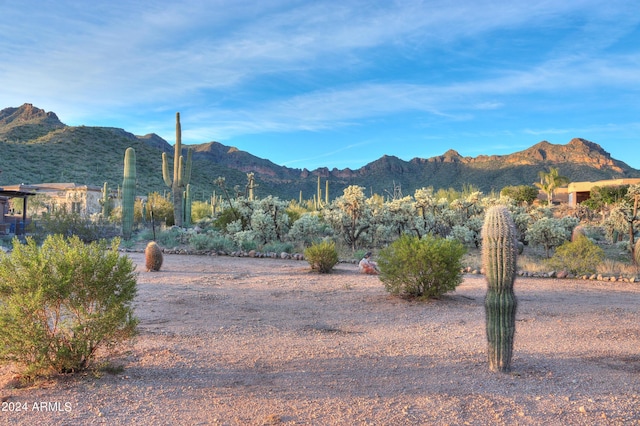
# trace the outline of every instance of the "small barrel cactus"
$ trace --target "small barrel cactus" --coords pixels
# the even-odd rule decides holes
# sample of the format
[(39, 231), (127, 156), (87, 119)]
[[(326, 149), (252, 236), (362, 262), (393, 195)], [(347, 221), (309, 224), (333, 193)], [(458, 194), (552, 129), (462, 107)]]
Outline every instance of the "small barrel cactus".
[(159, 271), (162, 265), (163, 261), (163, 256), (161, 248), (157, 244), (156, 242), (152, 241), (148, 243), (145, 249), (145, 264), (148, 272), (155, 272)]
[(494, 206), (487, 210), (482, 231), (482, 261), (488, 286), (485, 300), (486, 328), (488, 344), (488, 356), (490, 371), (510, 372), (514, 338), (517, 301), (513, 291), (513, 286), (516, 275), (517, 242), (515, 225), (507, 208), (503, 206)]

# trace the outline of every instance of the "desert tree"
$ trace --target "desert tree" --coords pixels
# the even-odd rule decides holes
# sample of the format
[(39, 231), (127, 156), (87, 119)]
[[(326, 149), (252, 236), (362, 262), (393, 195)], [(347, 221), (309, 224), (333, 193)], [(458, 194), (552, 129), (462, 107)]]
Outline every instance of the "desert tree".
[(629, 186), (624, 198), (620, 199), (612, 208), (609, 217), (610, 227), (621, 232), (628, 232), (629, 242), (629, 249), (631, 252), (633, 261), (635, 262), (635, 234), (640, 226), (640, 217), (638, 214), (638, 205), (640, 201), (640, 184)]
[(372, 214), (370, 205), (367, 204), (364, 192), (364, 188), (356, 185), (351, 185), (343, 190), (343, 195), (335, 199), (327, 206), (323, 210), (322, 215), (337, 233), (343, 237), (345, 241), (354, 251), (358, 248), (358, 244), (363, 237), (368, 231), (371, 226), (371, 222)]
[(571, 181), (566, 177), (560, 175), (558, 169), (551, 166), (548, 172), (542, 171), (541, 170), (538, 174), (541, 182), (536, 182), (534, 185), (541, 190), (546, 194), (547, 198), (548, 205), (552, 204), (553, 195), (557, 189), (569, 183)]
[(566, 218), (558, 219), (545, 217), (531, 224), (526, 233), (526, 240), (533, 245), (539, 245), (544, 247), (546, 258), (550, 258), (550, 254), (551, 250), (561, 245), (570, 239), (572, 230), (577, 224), (577, 219), (573, 218)]
[(508, 197), (515, 201), (519, 204), (530, 204), (537, 199), (538, 194), (538, 190), (535, 186), (529, 185), (520, 185), (516, 186), (509, 186), (505, 187), (500, 191), (500, 195)]
[(301, 215), (292, 225), (289, 230), (288, 235), (289, 239), (294, 242), (308, 247), (315, 243), (319, 243), (324, 236), (328, 236), (330, 232), (327, 225), (321, 220), (317, 213), (313, 212), (306, 212)]

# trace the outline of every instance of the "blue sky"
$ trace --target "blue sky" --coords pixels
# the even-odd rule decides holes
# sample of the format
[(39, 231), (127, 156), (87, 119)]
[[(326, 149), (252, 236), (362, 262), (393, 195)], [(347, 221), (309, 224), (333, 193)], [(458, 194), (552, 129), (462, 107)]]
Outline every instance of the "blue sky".
[(358, 168), (386, 154), (409, 160), (415, 157), (429, 158), (455, 148), (461, 155), (506, 154), (522, 150), (543, 140), (562, 145), (579, 136), (599, 144), (614, 157), (640, 170), (640, 4), (626, 0), (542, 0), (374, 1), (234, 0), (137, 2), (129, 0), (97, 1), (0, 1), (0, 108), (19, 106), (26, 102), (55, 113), (67, 125), (112, 126), (140, 135), (153, 132), (175, 143), (175, 112), (181, 112), (184, 144), (217, 141), (294, 168)]

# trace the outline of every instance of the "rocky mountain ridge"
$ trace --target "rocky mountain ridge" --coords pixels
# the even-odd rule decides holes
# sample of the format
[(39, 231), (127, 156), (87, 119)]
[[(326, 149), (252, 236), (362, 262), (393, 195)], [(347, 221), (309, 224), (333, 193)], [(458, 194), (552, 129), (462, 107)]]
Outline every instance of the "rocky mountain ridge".
[[(238, 186), (241, 190), (246, 183), (246, 173), (253, 172), (259, 185), (258, 196), (274, 195), (284, 198), (298, 199), (301, 190), (305, 199), (311, 198), (316, 191), (317, 177), (330, 182), (331, 198), (341, 195), (342, 189), (349, 185), (360, 185), (375, 193), (381, 193), (400, 186), (406, 195), (421, 187), (448, 188), (460, 189), (465, 185), (471, 184), (486, 192), (498, 190), (507, 185), (531, 184), (537, 180), (538, 172), (552, 166), (559, 168), (562, 174), (574, 181), (640, 177), (640, 171), (632, 168), (623, 162), (615, 159), (598, 144), (576, 137), (563, 146), (542, 141), (525, 150), (506, 155), (482, 155), (475, 157), (464, 157), (454, 150), (449, 150), (442, 155), (429, 158), (414, 158), (408, 161), (386, 155), (356, 170), (320, 168), (312, 170), (285, 167), (233, 147), (216, 142), (189, 145), (194, 151), (194, 173), (191, 183), (201, 191), (203, 199), (214, 190), (213, 179), (224, 175), (230, 186)], [(6, 108), (0, 111), (0, 147), (4, 157), (2, 183), (59, 181), (63, 178), (77, 183), (99, 185), (106, 181), (114, 188), (121, 183), (122, 159), (125, 148), (132, 145), (138, 152), (139, 172), (139, 191), (164, 191), (161, 176), (161, 152), (173, 153), (172, 145), (156, 134), (136, 136), (123, 129), (106, 127), (66, 126), (55, 113), (42, 110), (29, 103), (17, 108)], [(65, 156), (63, 171), (45, 166), (46, 160), (59, 154)], [(11, 158), (27, 160), (28, 164), (13, 169)], [(95, 157), (99, 151), (100, 161)]]

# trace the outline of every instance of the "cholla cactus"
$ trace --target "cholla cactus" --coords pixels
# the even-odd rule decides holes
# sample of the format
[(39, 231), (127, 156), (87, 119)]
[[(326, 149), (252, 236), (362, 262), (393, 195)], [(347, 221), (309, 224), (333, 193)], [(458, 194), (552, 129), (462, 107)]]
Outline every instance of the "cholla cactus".
[(517, 301), (513, 289), (516, 273), (517, 242), (515, 225), (507, 208), (503, 206), (494, 206), (487, 211), (482, 232), (482, 261), (485, 271), (488, 287), (485, 300), (486, 328), (488, 344), (488, 354), (489, 366), (492, 371), (508, 372), (510, 370), (513, 347)]
[(145, 249), (145, 265), (148, 272), (154, 272), (159, 271), (162, 265), (163, 261), (163, 256), (162, 251), (156, 242), (152, 241), (148, 243)]

